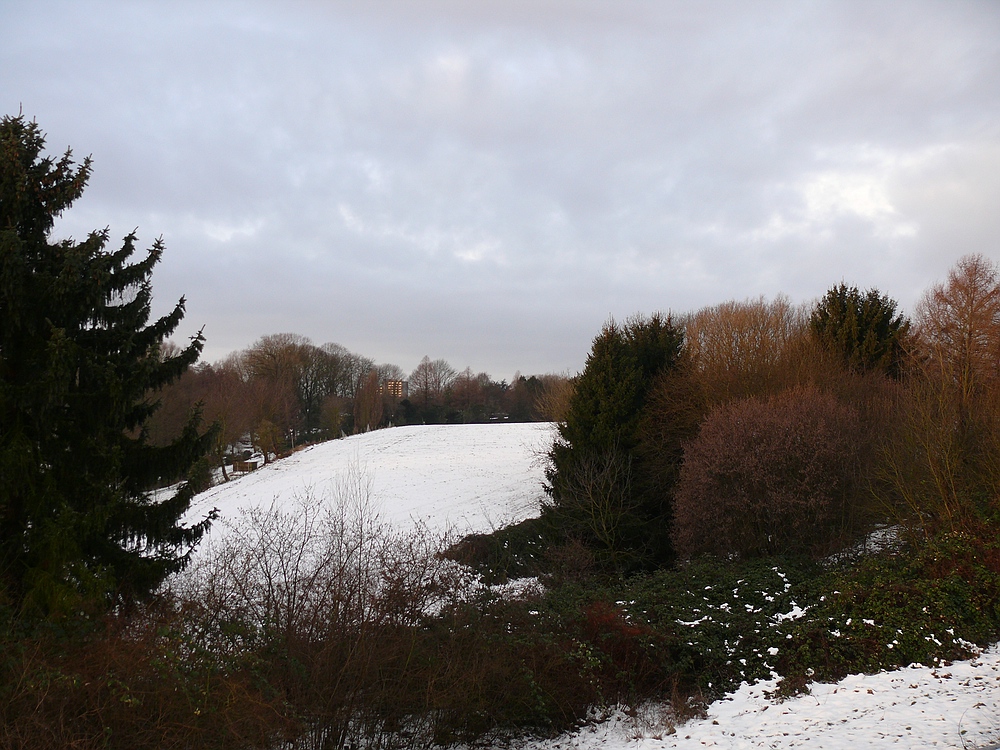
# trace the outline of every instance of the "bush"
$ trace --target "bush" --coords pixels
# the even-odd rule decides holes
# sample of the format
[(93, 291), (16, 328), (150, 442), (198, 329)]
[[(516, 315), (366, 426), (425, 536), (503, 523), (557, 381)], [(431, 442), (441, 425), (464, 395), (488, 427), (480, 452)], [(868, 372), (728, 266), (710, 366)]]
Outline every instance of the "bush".
[(0, 747), (27, 750), (63, 747), (100, 750), (178, 747), (220, 748), (233, 747), (269, 747), (292, 726), (280, 701), (258, 684), (247, 670), (233, 669), (234, 661), (200, 646), (188, 636), (183, 612), (172, 607), (143, 606), (126, 615), (110, 615), (98, 621), (79, 620), (37, 624), (2, 616), (0, 626)]
[[(647, 660), (633, 667), (636, 689), (627, 695), (630, 699), (649, 700), (662, 695), (667, 685), (672, 693), (691, 698), (714, 698), (738, 687), (742, 682), (768, 678), (776, 663), (769, 649), (783, 647), (790, 623), (786, 615), (797, 607), (808, 607), (811, 601), (803, 597), (806, 584), (816, 572), (814, 563), (775, 558), (729, 561), (707, 557), (679, 567), (621, 579), (591, 580), (583, 585), (566, 585), (549, 592), (545, 602), (568, 620), (581, 617), (573, 612), (590, 613), (603, 611), (601, 603), (612, 603), (621, 620), (649, 649)], [(605, 636), (597, 641), (614, 643), (614, 637)]]
[(342, 483), (337, 498), (319, 498), (308, 493), (292, 508), (269, 507), (250, 510), (231, 529), (227, 538), (194, 566), (181, 590), (188, 603), (191, 638), (208, 650), (229, 656), (282, 700), (300, 747), (341, 746), (369, 737), (394, 737), (426, 714), (425, 688), (436, 660), (426, 656), (434, 650), (420, 626), (427, 612), (439, 605), (453, 568), (434, 557), (440, 546), (427, 533), (402, 534), (382, 522), (372, 502), (367, 478), (353, 471)]
[(684, 558), (704, 553), (743, 556), (802, 554), (817, 556), (827, 554), (855, 532), (859, 488), (861, 448), (865, 438), (855, 411), (817, 390), (799, 388), (765, 400), (752, 398), (719, 408), (706, 419), (697, 438), (687, 446), (675, 502), (674, 545)]
[(502, 583), (512, 579), (541, 575), (549, 570), (550, 549), (557, 545), (555, 530), (545, 518), (535, 517), (499, 529), (489, 534), (473, 534), (466, 536), (443, 553), (448, 558), (477, 571), (486, 583)]

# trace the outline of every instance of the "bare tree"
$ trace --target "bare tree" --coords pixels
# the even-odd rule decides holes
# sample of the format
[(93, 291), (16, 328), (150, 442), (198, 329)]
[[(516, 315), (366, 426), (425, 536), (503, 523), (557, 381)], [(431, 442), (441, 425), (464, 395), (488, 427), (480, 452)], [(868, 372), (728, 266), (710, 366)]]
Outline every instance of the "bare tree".
[(375, 368), (377, 373), (379, 385), (383, 386), (388, 382), (394, 380), (404, 380), (406, 376), (402, 368), (395, 364), (388, 363), (384, 363), (379, 365)]
[(372, 368), (364, 384), (357, 393), (354, 400), (354, 433), (366, 432), (379, 426), (384, 414), (383, 402), (380, 391), (380, 386), (377, 371)]
[(298, 401), (290, 368), (277, 348), (267, 355), (251, 347), (251, 349), (232, 354), (225, 364), (241, 382), (242, 405), (241, 409), (251, 443), (263, 454), (265, 462), (269, 461), (272, 454), (278, 453), (284, 436), (298, 425)]
[(950, 272), (947, 281), (928, 290), (918, 306), (915, 321), (915, 342), (911, 362), (911, 374), (902, 408), (903, 419), (895, 439), (886, 450), (886, 465), (889, 479), (912, 518), (926, 531), (940, 524), (955, 531), (974, 523), (983, 503), (994, 504), (1000, 492), (1000, 281), (996, 265), (979, 255), (964, 256)]
[(472, 413), (474, 407), (481, 405), (483, 398), (483, 390), (481, 382), (468, 366), (452, 380), (452, 404), (467, 417)]
[(539, 375), (543, 388), (535, 403), (535, 410), (541, 419), (554, 422), (561, 422), (565, 420), (568, 413), (570, 400), (572, 396), (575, 380), (566, 375), (554, 374)]
[(427, 356), (424, 357), (410, 376), (410, 386), (411, 394), (418, 402), (423, 407), (442, 404), (446, 391), (455, 378), (455, 371), (444, 359), (432, 360)]
[(786, 297), (779, 297), (770, 302), (762, 298), (740, 302), (732, 301), (700, 310), (684, 319), (686, 353), (704, 386), (709, 403), (717, 404), (754, 395), (770, 395), (790, 386), (802, 384), (797, 359), (808, 342), (808, 315), (805, 307), (792, 305)]
[(374, 360), (351, 352), (341, 345), (333, 343), (327, 343), (322, 348), (325, 352), (333, 357), (336, 364), (335, 394), (352, 401), (366, 382), (370, 371), (376, 367)]
[(213, 453), (221, 469), (224, 481), (229, 479), (226, 469), (226, 453), (250, 432), (253, 426), (248, 405), (248, 393), (245, 382), (231, 362), (231, 358), (213, 366), (210, 370), (208, 388), (205, 394), (205, 416), (207, 420), (219, 424), (220, 428)]
[(312, 344), (308, 338), (293, 333), (281, 333), (262, 337), (246, 350), (246, 363), (253, 377), (271, 380), (295, 379), (301, 366), (302, 350)]
[(602, 450), (592, 451), (576, 463), (563, 479), (559, 503), (551, 502), (546, 505), (546, 511), (572, 536), (578, 534), (599, 559), (617, 569), (634, 560), (635, 552), (628, 543), (635, 534), (640, 504), (633, 491), (633, 477), (632, 456), (615, 445)]
[(319, 427), (324, 399), (333, 392), (331, 374), (337, 369), (337, 364), (329, 353), (309, 343), (305, 343), (299, 347), (295, 379), (303, 426), (307, 430)]
[(324, 372), (324, 393), (346, 398), (350, 390), (349, 384), (351, 352), (341, 345), (333, 342), (327, 342), (320, 347), (326, 356), (324, 361), (326, 366)]
[(916, 323), (919, 350), (923, 367), (953, 388), (959, 411), (960, 428), (969, 421), (975, 402), (995, 384), (1000, 374), (1000, 284), (996, 265), (979, 254), (962, 257), (949, 273), (947, 283), (934, 285), (923, 297), (917, 308)]

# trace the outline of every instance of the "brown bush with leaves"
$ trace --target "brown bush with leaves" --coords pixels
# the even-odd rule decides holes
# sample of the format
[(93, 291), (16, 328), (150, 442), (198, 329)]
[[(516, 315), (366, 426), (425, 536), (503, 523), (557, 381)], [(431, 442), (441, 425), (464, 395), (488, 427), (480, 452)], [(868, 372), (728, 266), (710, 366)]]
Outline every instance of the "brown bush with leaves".
[(190, 639), (183, 610), (153, 605), (131, 613), (109, 615), (98, 621), (27, 624), (3, 620), (0, 632), (0, 748), (27, 750), (57, 748), (100, 749), (269, 747), (295, 727), (279, 697), (261, 687), (248, 670), (230, 668), (229, 660)]
[(843, 544), (858, 529), (863, 495), (861, 464), (868, 440), (855, 410), (838, 402), (833, 396), (811, 388), (795, 388), (766, 400), (752, 398), (726, 405), (712, 412), (702, 425), (699, 435), (687, 445), (675, 502), (674, 543), (681, 558), (706, 553), (747, 557), (780, 554), (825, 555)]

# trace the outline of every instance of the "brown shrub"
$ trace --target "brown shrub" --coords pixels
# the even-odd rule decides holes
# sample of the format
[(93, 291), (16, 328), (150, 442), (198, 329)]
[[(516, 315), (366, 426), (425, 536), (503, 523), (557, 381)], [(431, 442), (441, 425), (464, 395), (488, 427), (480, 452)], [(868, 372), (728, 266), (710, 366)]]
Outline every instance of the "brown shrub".
[(23, 624), (4, 623), (0, 664), (0, 748), (38, 749), (61, 748), (95, 749), (269, 747), (291, 727), (279, 701), (259, 690), (249, 675), (230, 672), (216, 655), (199, 648), (184, 635), (183, 613), (170, 607), (153, 607), (125, 615), (110, 615), (102, 623), (68, 622), (31, 629)]
[(839, 403), (834, 397), (810, 388), (796, 388), (766, 400), (751, 398), (721, 407), (710, 414), (697, 437), (687, 445), (675, 502), (674, 545), (682, 558), (704, 553), (745, 557), (775, 554), (807, 554), (815, 556), (830, 552), (851, 535), (858, 525), (857, 507), (860, 493), (860, 464), (866, 438), (855, 410)]
[(255, 508), (233, 525), (223, 543), (198, 561), (181, 586), (190, 603), (192, 637), (207, 649), (226, 654), (248, 667), (288, 706), (296, 721), (294, 747), (337, 747), (400, 730), (410, 717), (421, 715), (425, 706), (424, 690), (413, 687), (427, 683), (427, 662), (416, 657), (423, 634), (416, 628), (424, 615), (437, 604), (452, 572), (434, 554), (441, 545), (425, 531), (403, 534), (382, 521), (370, 495), (370, 482), (358, 469), (345, 476), (333, 497), (324, 498), (308, 492), (290, 507)]

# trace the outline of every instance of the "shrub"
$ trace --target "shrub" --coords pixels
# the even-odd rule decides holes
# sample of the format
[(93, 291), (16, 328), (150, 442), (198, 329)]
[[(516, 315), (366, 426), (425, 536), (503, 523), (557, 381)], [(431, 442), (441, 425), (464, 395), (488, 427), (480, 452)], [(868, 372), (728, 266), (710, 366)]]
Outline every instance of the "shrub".
[(83, 750), (182, 747), (216, 748), (235, 747), (268, 747), (293, 724), (284, 713), (282, 703), (260, 687), (247, 670), (231, 669), (234, 661), (200, 646), (188, 636), (183, 611), (173, 608), (141, 605), (126, 615), (109, 615), (98, 621), (65, 620), (58, 625), (33, 623), (0, 615), (0, 747), (28, 750), (63, 747)]
[(443, 552), (444, 556), (476, 570), (486, 583), (504, 582), (511, 579), (540, 575), (548, 571), (549, 550), (556, 546), (553, 530), (545, 518), (535, 517), (496, 530), (488, 534), (470, 534)]
[(433, 650), (419, 626), (427, 612), (439, 605), (440, 593), (448, 588), (450, 568), (434, 556), (440, 546), (424, 531), (404, 535), (382, 522), (371, 499), (368, 479), (353, 471), (343, 481), (336, 498), (321, 498), (308, 493), (292, 508), (272, 506), (250, 510), (233, 526), (228, 537), (195, 565), (180, 590), (188, 600), (191, 639), (213, 652), (229, 656), (244, 670), (252, 673), (288, 706), (286, 716), (294, 721), (300, 747), (339, 746), (384, 734), (395, 737), (411, 718), (425, 716), (425, 686), (436, 660), (425, 658)]
[[(746, 682), (770, 678), (795, 622), (794, 618), (819, 600), (810, 583), (823, 570), (815, 563), (803, 559), (761, 558), (750, 560), (723, 560), (706, 556), (690, 563), (628, 577), (591, 577), (588, 581), (556, 586), (548, 591), (536, 609), (563, 624), (564, 630), (581, 639), (607, 667), (599, 672), (602, 695), (633, 703), (661, 699), (669, 693), (675, 715), (682, 715), (706, 698), (716, 698)], [(614, 692), (625, 681), (629, 687)]]
[(703, 553), (743, 556), (786, 554), (824, 555), (854, 531), (859, 488), (862, 430), (855, 411), (816, 389), (794, 389), (767, 400), (752, 398), (719, 408), (706, 419), (697, 438), (687, 446), (675, 503), (674, 544), (679, 554), (688, 557)]
[(853, 673), (895, 669), (914, 663), (938, 664), (975, 655), (977, 649), (996, 642), (1000, 631), (1000, 554), (995, 529), (979, 534), (947, 534), (923, 541), (920, 545), (866, 557), (855, 565), (832, 570), (812, 581), (812, 603), (807, 616), (797, 621), (775, 665), (790, 685), (801, 683), (803, 674), (817, 680), (835, 681)]

